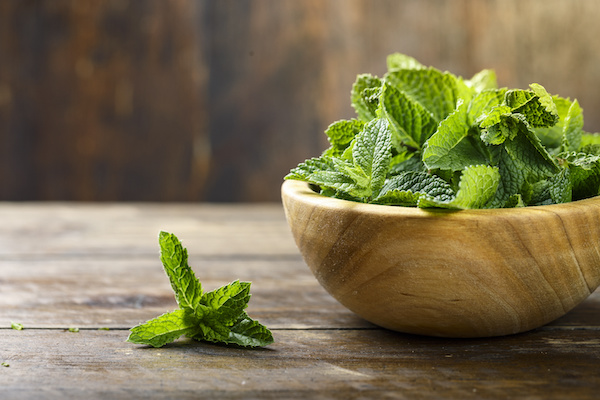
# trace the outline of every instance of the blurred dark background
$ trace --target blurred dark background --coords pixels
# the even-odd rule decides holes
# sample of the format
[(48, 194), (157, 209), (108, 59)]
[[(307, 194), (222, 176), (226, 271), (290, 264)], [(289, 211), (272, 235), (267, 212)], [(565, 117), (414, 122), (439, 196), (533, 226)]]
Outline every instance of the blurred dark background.
[(279, 201), (279, 189), (284, 175), (301, 160), (318, 155), (328, 145), (323, 131), (333, 121), (354, 116), (349, 100), (349, 92), (357, 73), (384, 74), (386, 54), (399, 51), (427, 64), (468, 77), (484, 68), (496, 69), (500, 86), (525, 87), (533, 81), (544, 85), (550, 93), (578, 99), (584, 109), (586, 131), (600, 131), (600, 23), (600, 2), (593, 0), (111, 0), (0, 0), (0, 200), (149, 201)]

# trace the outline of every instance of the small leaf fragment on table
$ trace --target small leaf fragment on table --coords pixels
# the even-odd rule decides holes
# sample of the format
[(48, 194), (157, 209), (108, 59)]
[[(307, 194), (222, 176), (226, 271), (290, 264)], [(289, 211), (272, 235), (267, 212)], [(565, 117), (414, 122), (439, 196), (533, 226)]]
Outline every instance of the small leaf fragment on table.
[(15, 330), (23, 330), (24, 328), (24, 326), (22, 324), (14, 322), (11, 322), (11, 328)]

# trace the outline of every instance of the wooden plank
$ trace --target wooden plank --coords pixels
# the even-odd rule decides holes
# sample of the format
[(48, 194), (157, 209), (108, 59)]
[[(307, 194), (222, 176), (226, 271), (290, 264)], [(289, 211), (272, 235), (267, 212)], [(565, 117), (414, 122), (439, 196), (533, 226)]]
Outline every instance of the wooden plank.
[[(175, 307), (172, 292), (158, 258), (157, 230), (164, 228), (176, 232), (188, 247), (191, 264), (207, 288), (213, 288), (236, 279), (253, 281), (253, 296), (249, 311), (270, 327), (340, 328), (362, 328), (372, 326), (341, 306), (321, 288), (302, 260), (295, 246), (279, 205), (164, 205), (142, 204), (114, 205), (57, 203), (43, 204), (18, 204), (2, 203), (0, 207), (0, 216), (4, 229), (0, 231), (0, 326), (7, 326), (12, 319), (31, 327), (62, 327), (66, 326), (127, 328)], [(600, 295), (598, 290), (589, 300), (550, 326), (556, 327), (600, 327)]]
[[(172, 290), (157, 255), (145, 257), (88, 259), (75, 257), (61, 260), (0, 261), (0, 326), (9, 326), (10, 321), (17, 321), (29, 327), (58, 327), (73, 326), (95, 328), (102, 327), (127, 328), (176, 308)], [(236, 279), (253, 282), (249, 313), (268, 326), (276, 328), (365, 328), (371, 325), (353, 314), (338, 303), (323, 290), (301, 259), (262, 259), (210, 258), (192, 256), (189, 261), (206, 290), (210, 290)], [(564, 317), (550, 325), (555, 328), (563, 327), (571, 329), (589, 327), (600, 328), (600, 290), (597, 290), (590, 298)]]
[[(477, 399), (481, 398), (594, 399), (600, 391), (600, 377), (595, 373), (600, 357), (600, 290), (564, 317), (547, 326), (521, 335), (473, 340), (454, 340), (401, 334), (375, 327), (343, 308), (321, 288), (299, 256), (278, 205), (230, 206), (202, 205), (140, 205), (0, 204), (0, 218), (4, 224), (0, 237), (0, 361), (11, 365), (0, 369), (1, 399), (80, 398), (216, 398), (299, 399), (310, 398)], [(208, 290), (237, 278), (253, 282), (249, 313), (272, 329), (276, 342), (264, 349), (248, 350), (181, 339), (159, 350), (126, 343), (129, 327), (176, 307), (170, 285), (159, 261), (156, 234), (162, 224), (178, 233), (190, 250), (190, 263)], [(27, 329), (18, 332), (9, 328), (10, 321), (23, 323)], [(67, 332), (68, 327), (80, 327), (80, 333)]]
[[(100, 327), (127, 328), (171, 310), (177, 307), (168, 279), (162, 269), (158, 257), (143, 259), (66, 260), (50, 262), (0, 262), (0, 326), (9, 326), (10, 321), (17, 321), (28, 327), (65, 327), (72, 326), (96, 328)], [(365, 327), (370, 325), (340, 305), (322, 289), (301, 260), (255, 260), (243, 261), (232, 259), (202, 261), (193, 257), (190, 262), (207, 291), (237, 279), (253, 282), (251, 290), (252, 298), (248, 311), (251, 315), (270, 327), (300, 328)]]
[(474, 340), (445, 340), (403, 335), (383, 330), (275, 330), (276, 342), (264, 350), (248, 350), (201, 343), (182, 339), (164, 348), (156, 349), (125, 343), (126, 331), (85, 330), (75, 333), (58, 330), (0, 330), (0, 360), (11, 365), (0, 369), (0, 385), (3, 399), (80, 398), (192, 398), (323, 399), (327, 398), (462, 399), (501, 398), (557, 399), (596, 399), (600, 388), (600, 376), (595, 373), (600, 359), (600, 340), (596, 332), (579, 331), (554, 333), (550, 338), (545, 332), (535, 332), (506, 338)]
[(299, 254), (291, 236), (280, 204), (258, 204), (254, 205), (178, 204), (163, 205), (155, 204), (21, 203), (0, 203), (0, 219), (3, 223), (3, 228), (0, 232), (0, 260), (8, 255), (37, 254), (45, 257), (55, 255), (82, 255), (119, 254), (124, 256), (142, 254), (158, 254), (157, 236), (160, 229), (175, 233), (189, 249), (191, 254), (212, 255), (224, 254), (253, 255), (261, 254), (282, 255), (295, 255)]

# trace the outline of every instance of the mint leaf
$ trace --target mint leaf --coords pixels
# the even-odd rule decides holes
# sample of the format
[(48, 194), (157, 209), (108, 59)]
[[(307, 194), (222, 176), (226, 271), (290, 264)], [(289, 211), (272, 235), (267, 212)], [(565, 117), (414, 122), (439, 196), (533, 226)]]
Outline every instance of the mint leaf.
[(14, 322), (11, 322), (11, 329), (16, 330), (23, 330), (24, 328), (24, 326), (22, 324)]
[(379, 93), (382, 83), (380, 79), (370, 74), (363, 74), (358, 76), (352, 87), (351, 94), (351, 103), (357, 114), (359, 119), (366, 122), (376, 118), (376, 111), (379, 105)]
[(348, 196), (354, 198), (359, 198), (371, 196), (371, 191), (366, 187), (367, 183), (367, 177), (357, 172), (354, 166), (337, 159), (335, 165), (338, 171), (316, 171), (307, 178), (309, 182), (321, 187), (324, 190), (331, 189), (333, 194), (340, 192), (344, 193)]
[[(365, 126), (363, 131), (358, 134), (345, 152), (342, 159), (338, 158), (331, 158), (332, 167), (325, 170), (317, 170), (306, 177), (307, 181), (321, 187), (324, 193), (331, 193), (339, 197), (338, 193), (343, 193), (343, 196), (358, 199), (363, 198), (368, 200), (377, 195), (384, 183), (391, 159), (391, 133), (388, 122), (384, 119), (374, 119)], [(350, 150), (350, 155), (345, 154)]]
[(439, 124), (438, 130), (432, 135), (426, 143), (423, 153), (423, 163), (430, 169), (437, 169), (457, 171), (474, 164), (483, 164), (487, 163), (487, 158), (483, 146), (478, 138), (472, 135), (470, 130), (470, 126), (467, 119), (467, 112), (468, 104), (462, 102), (455, 111)]
[(325, 132), (331, 145), (331, 146), (324, 154), (328, 156), (332, 156), (337, 157), (341, 156), (348, 147), (354, 138), (364, 127), (364, 121), (354, 120), (340, 120), (330, 125)]
[(244, 312), (237, 321), (231, 328), (228, 340), (228, 343), (236, 344), (242, 346), (247, 346), (254, 347), (265, 346), (273, 342), (272, 333), (264, 326), (258, 322), (249, 318)]
[(403, 69), (422, 69), (426, 68), (414, 58), (400, 53), (392, 53), (387, 58), (387, 67), (389, 71)]
[(500, 183), (492, 207), (503, 207), (505, 203), (511, 196), (522, 193), (527, 183), (547, 179), (560, 171), (555, 159), (551, 157), (541, 143), (539, 139), (529, 128), (525, 122), (516, 120), (514, 138), (505, 142), (500, 146), (496, 146), (492, 152), (500, 173)]
[(396, 175), (403, 172), (415, 171), (426, 172), (426, 169), (422, 161), (421, 153), (407, 150), (405, 150), (400, 153), (393, 156), (390, 162), (390, 167), (388, 177)]
[(442, 73), (441, 71), (431, 68), (425, 69), (410, 69), (394, 70), (387, 73), (384, 79), (387, 83), (404, 93), (410, 98), (418, 103), (430, 112), (436, 123), (443, 119), (454, 110), (457, 104), (457, 90), (456, 77), (448, 73)]
[(557, 174), (545, 180), (538, 181), (532, 185), (532, 196), (529, 205), (544, 205), (565, 203), (572, 201), (572, 188), (569, 168), (563, 169)]
[(485, 69), (475, 74), (470, 80), (465, 81), (465, 84), (470, 88), (472, 88), (475, 93), (478, 93), (490, 89), (497, 89), (497, 80), (495, 70)]
[(595, 134), (587, 133), (582, 133), (581, 140), (581, 147), (587, 146), (590, 145), (600, 145), (600, 133), (593, 133)]
[(201, 298), (200, 303), (210, 309), (213, 317), (215, 317), (225, 325), (229, 325), (236, 321), (247, 306), (250, 299), (250, 282), (243, 282), (235, 281), (205, 294)]
[(479, 125), (481, 122), (489, 117), (489, 113), (497, 107), (501, 105), (504, 100), (506, 89), (490, 89), (488, 90), (484, 90), (477, 94), (468, 105), (467, 116), (467, 121), (470, 126)]
[(285, 176), (286, 180), (290, 179), (295, 180), (310, 181), (309, 176), (315, 172), (324, 171), (335, 171), (334, 163), (331, 157), (327, 156), (324, 156), (316, 158), (311, 158), (300, 164), (295, 168), (291, 170), (289, 174)]
[(412, 100), (404, 93), (389, 84), (384, 84), (381, 99), (382, 110), (389, 121), (393, 132), (394, 148), (399, 149), (404, 145), (413, 147), (419, 149), (423, 143), (435, 130), (436, 124), (430, 112), (423, 108), (420, 103)]
[(357, 138), (353, 151), (354, 164), (359, 167), (367, 178), (371, 193), (376, 196), (385, 182), (386, 174), (391, 158), (391, 133), (388, 122), (384, 119), (376, 119), (367, 124), (365, 129)]
[[(571, 131), (569, 134), (569, 139), (565, 138), (565, 122), (569, 114), (569, 110), (573, 104), (570, 100), (554, 95), (553, 100), (557, 108), (559, 119), (555, 125), (547, 127), (539, 127), (534, 129), (535, 133), (540, 139), (543, 145), (550, 151), (560, 151), (562, 146), (562, 151), (569, 151), (570, 145), (564, 140), (571, 141), (572, 135), (578, 135), (580, 138), (574, 138), (574, 144), (576, 142), (580, 144), (581, 138), (581, 133), (576, 133), (571, 130), (574, 128), (567, 128)], [(568, 124), (571, 125), (575, 122), (575, 107), (569, 119), (573, 119), (574, 120)], [(574, 151), (578, 150), (578, 146), (571, 150)]]
[(505, 104), (512, 109), (512, 113), (524, 115), (528, 123), (533, 127), (543, 127), (552, 126), (558, 122), (558, 110), (552, 98), (540, 84), (530, 84), (531, 90), (520, 90), (518, 89), (506, 91)]
[(512, 90), (506, 91), (503, 103), (492, 108), (488, 113), (484, 113), (478, 120), (480, 128), (482, 129), (481, 138), (486, 144), (493, 145), (497, 145), (501, 144), (506, 140), (512, 140), (520, 129), (520, 125), (524, 124), (528, 127), (549, 127), (554, 125), (559, 119), (557, 108), (552, 98), (541, 85), (535, 84), (531, 85), (532, 90)]
[(242, 313), (236, 321), (230, 326), (223, 325), (215, 320), (210, 320), (214, 325), (203, 324), (199, 332), (192, 338), (199, 340), (231, 344), (247, 347), (262, 347), (273, 343), (273, 337), (271, 332), (264, 326), (258, 322), (250, 318), (246, 313)]
[(504, 105), (498, 105), (490, 110), (490, 112), (486, 114), (484, 119), (480, 120), (479, 126), (482, 130), (480, 136), (483, 142), (489, 145), (497, 145), (501, 144), (508, 139), (510, 140), (514, 138), (517, 133), (518, 128), (517, 126), (523, 119), (523, 115), (513, 115), (511, 107)]
[(598, 195), (600, 192), (600, 153), (592, 154), (581, 152), (579, 153), (573, 152), (563, 156), (569, 168), (573, 190), (572, 197), (575, 200), (581, 199)]
[(437, 176), (422, 172), (416, 172), (404, 172), (389, 179), (383, 187), (380, 195), (373, 202), (379, 204), (411, 206), (416, 206), (420, 198), (425, 195), (441, 202), (451, 201), (455, 195), (450, 184)]
[(505, 208), (513, 208), (522, 207), (526, 206), (526, 205), (521, 194), (517, 194), (512, 196), (505, 202), (504, 207)]
[(558, 204), (570, 202), (572, 201), (572, 195), (573, 195), (571, 182), (570, 171), (568, 168), (563, 168), (560, 172), (549, 179), (549, 191), (553, 204)]
[(500, 174), (497, 167), (484, 165), (466, 167), (462, 173), (459, 184), (459, 188), (454, 198), (449, 200), (443, 201), (439, 199), (430, 197), (424, 197), (419, 200), (418, 207), (436, 207), (461, 209), (484, 208), (493, 197), (500, 183)]
[(189, 310), (179, 309), (171, 312), (166, 313), (143, 324), (133, 327), (127, 341), (138, 344), (143, 344), (155, 347), (161, 347), (168, 343), (172, 342), (183, 335), (192, 333), (195, 329), (196, 325), (194, 319), (190, 317)]
[(267, 328), (250, 318), (245, 311), (250, 299), (250, 282), (235, 281), (209, 292), (203, 293), (200, 283), (187, 263), (187, 252), (175, 235), (162, 231), (158, 237), (161, 248), (161, 258), (165, 270), (168, 275), (180, 308), (176, 310), (162, 315), (132, 328), (127, 340), (134, 343), (160, 347), (177, 339), (183, 335), (199, 340), (232, 344), (250, 347), (265, 346), (273, 342), (272, 334)]
[(561, 123), (563, 134), (563, 140), (562, 144), (565, 151), (576, 151), (581, 147), (582, 141), (584, 120), (583, 122), (583, 112), (576, 99), (571, 104), (565, 116), (561, 121)]
[(159, 233), (159, 242), (161, 250), (161, 260), (165, 270), (170, 280), (171, 285), (174, 291), (177, 302), (182, 309), (194, 310), (195, 309), (202, 294), (202, 288), (200, 283), (196, 278), (193, 271), (188, 264), (188, 259), (187, 250), (183, 248), (180, 242), (175, 235), (162, 231)]

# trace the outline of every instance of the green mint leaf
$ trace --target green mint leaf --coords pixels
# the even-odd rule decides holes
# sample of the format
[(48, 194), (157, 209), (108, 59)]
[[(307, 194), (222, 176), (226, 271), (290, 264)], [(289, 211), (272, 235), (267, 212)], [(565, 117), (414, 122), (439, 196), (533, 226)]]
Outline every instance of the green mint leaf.
[(549, 187), (549, 191), (553, 204), (558, 204), (570, 202), (572, 201), (572, 194), (573, 194), (570, 174), (570, 170), (567, 168), (563, 168), (560, 172), (549, 179), (550, 183)]
[(241, 282), (237, 280), (214, 290), (206, 293), (201, 298), (200, 303), (212, 310), (211, 316), (217, 318), (222, 324), (229, 325), (237, 320), (247, 306), (250, 299), (250, 282)]
[(517, 121), (517, 131), (514, 138), (504, 143), (504, 147), (509, 156), (518, 162), (523, 164), (523, 168), (530, 172), (530, 176), (535, 180), (541, 179), (559, 172), (559, 168), (556, 159), (550, 155), (534, 132), (530, 129), (528, 125), (522, 121)]
[(253, 347), (273, 343), (272, 335), (268, 329), (257, 322), (250, 319), (244, 310), (247, 306), (250, 298), (250, 282), (235, 281), (207, 293), (202, 293), (201, 287), (187, 263), (187, 250), (183, 248), (175, 235), (161, 231), (160, 236), (161, 258), (179, 304), (180, 309), (162, 315), (130, 329), (128, 342), (160, 347), (175, 340), (184, 335), (195, 339), (228, 344), (232, 343)]
[(425, 69), (408, 69), (396, 70), (388, 72), (385, 77), (385, 81), (418, 103), (431, 113), (436, 123), (444, 119), (455, 109), (458, 99), (456, 77), (451, 74), (442, 72), (433, 68)]
[(517, 194), (512, 196), (505, 202), (504, 207), (505, 208), (510, 208), (525, 207), (526, 205), (521, 194)]
[(258, 322), (250, 318), (246, 313), (242, 313), (233, 324), (227, 325), (223, 324), (216, 319), (208, 319), (201, 324), (200, 329), (193, 337), (194, 339), (220, 343), (231, 344), (247, 347), (259, 347), (266, 346), (273, 343), (273, 337), (271, 332), (264, 326)]
[(362, 170), (365, 176), (369, 178), (369, 188), (372, 195), (376, 196), (383, 185), (385, 181), (391, 158), (391, 132), (387, 120), (383, 119), (375, 119), (366, 125), (364, 131), (358, 135), (353, 149), (353, 153), (354, 164)]
[[(569, 119), (573, 119), (569, 123), (569, 133), (567, 138), (565, 134), (565, 121), (569, 115), (569, 110), (573, 104), (570, 100), (554, 95), (553, 100), (557, 108), (559, 119), (555, 125), (548, 127), (539, 127), (534, 129), (535, 133), (540, 139), (544, 147), (552, 151), (560, 151), (562, 146), (562, 151), (577, 151), (580, 147), (576, 147), (581, 141), (581, 136), (582, 132), (575, 132), (573, 128), (577, 118), (576, 113), (577, 106), (572, 110)], [(574, 146), (571, 150), (571, 140)]]
[(529, 204), (532, 205), (545, 205), (565, 203), (572, 201), (572, 189), (570, 173), (570, 169), (566, 168), (548, 179), (535, 182), (532, 186), (532, 195)]
[(200, 283), (195, 276), (193, 271), (188, 264), (188, 259), (187, 250), (182, 247), (181, 243), (175, 235), (162, 231), (159, 233), (159, 241), (161, 252), (161, 260), (175, 294), (176, 299), (180, 307), (184, 309), (194, 310), (196, 307), (202, 295), (202, 288)]
[(24, 326), (22, 324), (14, 322), (11, 322), (11, 329), (16, 330), (23, 330), (24, 328)]
[(581, 147), (582, 147), (590, 145), (600, 145), (600, 133), (592, 133), (594, 134), (588, 133), (582, 133), (581, 140)]
[(426, 195), (441, 202), (451, 201), (455, 194), (450, 184), (437, 176), (422, 172), (411, 171), (402, 173), (392, 177), (386, 182), (381, 191), (381, 195), (376, 198), (373, 202), (379, 204), (409, 206), (417, 206), (420, 197)]
[(470, 133), (470, 127), (467, 120), (467, 103), (461, 103), (457, 109), (439, 124), (438, 129), (427, 141), (424, 148), (422, 160), (426, 167), (430, 169), (437, 169), (457, 171), (474, 164), (483, 164), (487, 163), (487, 159), (484, 148), (479, 139)]
[(472, 88), (475, 93), (478, 93), (490, 89), (497, 89), (497, 80), (495, 70), (485, 69), (475, 74), (470, 80), (465, 81), (465, 84), (470, 88)]
[[(595, 154), (591, 154), (584, 152), (573, 152), (563, 156), (567, 164), (570, 171), (572, 187), (573, 187), (572, 198), (577, 200), (598, 195), (600, 192), (600, 150)], [(593, 150), (588, 145), (586, 149)], [(597, 147), (598, 145), (593, 146)]]
[(387, 65), (388, 71), (394, 70), (405, 69), (422, 69), (426, 68), (414, 58), (400, 53), (394, 53), (387, 56)]
[(501, 144), (506, 140), (512, 140), (517, 133), (523, 123), (529, 127), (549, 127), (555, 125), (559, 118), (558, 114), (558, 110), (552, 98), (541, 85), (535, 84), (531, 85), (532, 90), (510, 90), (505, 93), (505, 98), (503, 103), (492, 108), (489, 113), (484, 113), (478, 121), (481, 129), (481, 138), (486, 144), (493, 145), (497, 145)]
[(547, 179), (560, 171), (555, 159), (550, 156), (537, 137), (523, 121), (514, 120), (518, 122), (515, 126), (515, 137), (511, 140), (507, 140), (501, 145), (493, 149), (495, 163), (499, 169), (501, 177), (500, 182), (495, 198), (492, 203), (494, 207), (503, 207), (505, 203), (511, 196), (522, 193), (524, 187), (527, 183)]
[(413, 147), (418, 149), (428, 137), (432, 134), (436, 127), (436, 124), (430, 112), (423, 108), (420, 103), (412, 100), (405, 94), (389, 84), (384, 84), (381, 99), (381, 103), (384, 114), (389, 121), (393, 132), (394, 148), (399, 149), (404, 145)]
[(228, 343), (235, 344), (246, 347), (263, 347), (273, 343), (274, 340), (271, 332), (264, 326), (257, 321), (253, 320), (244, 313), (240, 317), (236, 323), (232, 326), (229, 334)]
[(419, 152), (415, 152), (407, 150), (405, 150), (400, 153), (393, 156), (390, 162), (390, 170), (388, 176), (392, 176), (405, 172), (413, 171), (426, 172), (426, 168), (422, 161), (422, 158)]
[(360, 198), (370, 196), (371, 191), (364, 186), (358, 184), (356, 180), (352, 178), (348, 172), (346, 172), (355, 167), (351, 165), (340, 166), (342, 165), (339, 161), (336, 163), (336, 167), (344, 169), (344, 172), (336, 171), (317, 171), (310, 175), (308, 181), (325, 189), (331, 189), (333, 194), (340, 192), (345, 194), (353, 198)]
[(462, 173), (459, 184), (459, 188), (454, 199), (443, 201), (439, 199), (428, 197), (422, 197), (419, 201), (418, 206), (423, 208), (428, 207), (436, 207), (462, 209), (485, 208), (489, 201), (493, 198), (500, 183), (500, 175), (498, 168), (485, 165), (478, 165), (465, 168)]
[[(504, 100), (506, 89), (487, 89), (489, 90), (484, 90), (477, 94), (468, 105), (467, 116), (468, 125), (478, 125), (489, 117), (490, 112), (501, 114), (500, 110), (492, 111), (497, 107), (501, 105)], [(494, 124), (487, 122), (488, 126)], [(499, 123), (499, 118), (495, 121)]]
[(489, 145), (497, 145), (501, 144), (508, 139), (513, 139), (516, 134), (517, 134), (519, 121), (523, 119), (523, 115), (513, 115), (509, 106), (504, 105), (500, 105), (493, 108), (489, 113), (485, 114), (485, 118), (480, 121), (479, 125), (482, 130), (480, 136), (483, 142)]
[(462, 173), (456, 198), (450, 203), (457, 208), (483, 208), (494, 195), (498, 187), (500, 180), (500, 175), (497, 167), (482, 165), (478, 165), (465, 168)]
[(307, 181), (324, 188), (332, 189), (334, 194), (340, 192), (351, 198), (363, 198), (368, 200), (377, 195), (384, 183), (391, 159), (391, 133), (387, 119), (374, 119), (364, 126), (364, 130), (357, 135), (349, 147), (351, 154), (351, 161), (332, 157), (333, 170), (315, 171), (307, 177)]
[(524, 115), (528, 123), (533, 127), (546, 127), (555, 125), (558, 121), (558, 110), (552, 98), (541, 85), (535, 83), (530, 85), (531, 90), (522, 90), (518, 89), (506, 91), (505, 104), (512, 108), (512, 113)]
[(288, 175), (286, 175), (284, 179), (289, 180), (296, 180), (309, 181), (309, 176), (315, 172), (320, 171), (334, 171), (335, 169), (334, 164), (331, 157), (327, 156), (321, 156), (323, 157), (313, 158), (309, 159), (304, 162), (299, 164), (296, 168), (292, 169)]
[(562, 143), (564, 151), (576, 151), (581, 147), (582, 141), (584, 120), (583, 122), (583, 112), (576, 99), (571, 104), (564, 118), (560, 120), (563, 133), (563, 143)]
[[(540, 111), (537, 107), (533, 107), (534, 111), (534, 115), (538, 118), (533, 118), (529, 117), (528, 120), (532, 126), (536, 127), (539, 126), (551, 126), (557, 123), (559, 118), (558, 115), (558, 110), (552, 97), (543, 86), (536, 83), (533, 83), (529, 86), (538, 98), (537, 103), (544, 108)], [(528, 112), (523, 114), (529, 116)]]
[(325, 132), (331, 145), (331, 146), (324, 154), (328, 156), (336, 157), (340, 157), (348, 147), (354, 138), (364, 127), (364, 121), (354, 120), (342, 120), (335, 122), (329, 126)]
[(196, 340), (203, 341), (218, 343), (228, 343), (229, 335), (231, 330), (229, 325), (225, 324), (221, 321), (213, 317), (209, 314), (208, 316), (204, 318), (198, 325), (198, 329), (195, 334), (191, 337)]
[(132, 343), (149, 345), (155, 347), (161, 347), (168, 343), (172, 342), (185, 334), (190, 334), (196, 329), (196, 323), (189, 310), (179, 309), (174, 311), (167, 313), (132, 328), (127, 341)]
[(352, 87), (351, 94), (351, 103), (356, 112), (359, 119), (366, 122), (376, 118), (376, 111), (379, 106), (379, 93), (382, 83), (380, 79), (369, 74), (360, 74), (357, 78)]

